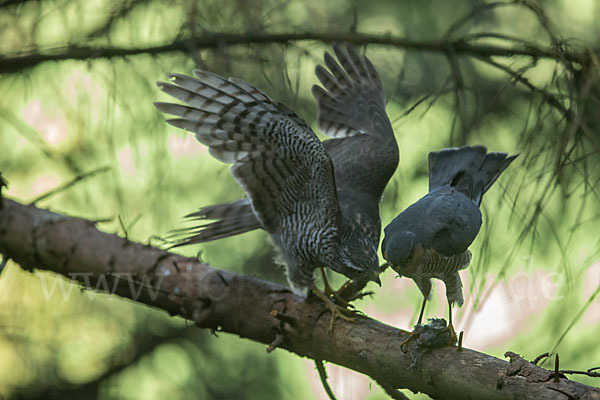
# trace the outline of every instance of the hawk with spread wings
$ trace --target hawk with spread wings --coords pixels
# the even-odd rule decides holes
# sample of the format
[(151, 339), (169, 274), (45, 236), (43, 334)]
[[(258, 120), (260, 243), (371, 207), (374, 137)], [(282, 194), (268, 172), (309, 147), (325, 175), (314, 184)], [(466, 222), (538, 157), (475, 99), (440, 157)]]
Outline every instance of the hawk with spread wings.
[(171, 83), (158, 83), (162, 91), (188, 104), (155, 103), (159, 110), (179, 117), (167, 121), (171, 125), (194, 132), (198, 140), (209, 147), (210, 154), (221, 161), (233, 164), (230, 171), (245, 191), (248, 197), (231, 203), (205, 207), (189, 216), (199, 220), (216, 220), (192, 229), (178, 246), (215, 240), (260, 228), (268, 232), (287, 266), (288, 282), (297, 295), (306, 295), (310, 288), (325, 301), (334, 313), (339, 312), (324, 294), (314, 287), (314, 269), (326, 266), (353, 279), (379, 281), (379, 268), (377, 254), (381, 228), (379, 204), (384, 189), (398, 165), (398, 150), (392, 127), (385, 111), (385, 99), (380, 78), (370, 61), (350, 47), (333, 46), (337, 60), (325, 52), (325, 67), (318, 65), (316, 74), (324, 88), (313, 86), (313, 93), (319, 105), (318, 122), (320, 129), (333, 138), (322, 143), (307, 124), (294, 112), (246, 82), (233, 78), (228, 79), (205, 71), (194, 71), (195, 78), (171, 73)]

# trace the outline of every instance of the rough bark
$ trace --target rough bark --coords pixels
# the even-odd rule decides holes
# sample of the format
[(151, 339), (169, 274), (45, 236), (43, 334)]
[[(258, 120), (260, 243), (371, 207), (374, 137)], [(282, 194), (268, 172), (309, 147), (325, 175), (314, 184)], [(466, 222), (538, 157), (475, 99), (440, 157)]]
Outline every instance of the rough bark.
[[(533, 365), (513, 353), (508, 353), (511, 363), (467, 348), (458, 353), (456, 346), (424, 351), (414, 349), (414, 342), (406, 354), (400, 348), (408, 333), (363, 316), (358, 316), (352, 324), (339, 319), (332, 334), (328, 332), (329, 315), (319, 301), (304, 300), (292, 294), (286, 287), (246, 276), (216, 269), (204, 263), (98, 230), (93, 222), (61, 215), (5, 199), (0, 207), (0, 252), (28, 269), (38, 268), (55, 272), (93, 286), (105, 279), (114, 293), (167, 311), (193, 321), (200, 327), (220, 330), (266, 344), (273, 344), (304, 357), (331, 362), (368, 375), (388, 390), (405, 388), (429, 394), (432, 398), (449, 399), (600, 399), (600, 390), (560, 377), (556, 383), (551, 372)], [(138, 292), (140, 282), (145, 283), (142, 291)]]

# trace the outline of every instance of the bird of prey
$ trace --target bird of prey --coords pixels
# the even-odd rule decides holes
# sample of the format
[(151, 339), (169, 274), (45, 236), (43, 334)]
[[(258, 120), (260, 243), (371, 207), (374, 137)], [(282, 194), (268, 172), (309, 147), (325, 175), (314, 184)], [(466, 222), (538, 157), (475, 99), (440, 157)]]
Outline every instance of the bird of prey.
[(385, 101), (382, 85), (376, 70), (367, 58), (359, 55), (350, 47), (333, 46), (338, 62), (329, 54), (325, 54), (326, 68), (318, 66), (315, 73), (325, 88), (314, 86), (313, 93), (319, 103), (318, 126), (333, 139), (322, 142), (299, 116), (283, 104), (273, 100), (252, 85), (235, 78), (227, 79), (205, 71), (194, 71), (196, 78), (175, 74), (170, 75), (171, 83), (159, 83), (160, 89), (189, 105), (155, 103), (159, 110), (180, 117), (166, 121), (172, 125), (194, 132), (198, 140), (207, 146), (214, 157), (226, 163), (232, 163), (231, 172), (248, 197), (231, 203), (206, 207), (189, 216), (200, 220), (211, 219), (217, 221), (194, 228), (180, 245), (205, 242), (261, 228), (268, 232), (287, 267), (288, 280), (292, 289), (299, 295), (306, 296), (309, 288), (332, 310), (332, 321), (338, 316), (350, 320), (329, 297), (332, 292), (325, 280), (327, 295), (314, 286), (313, 270), (325, 266), (354, 280), (370, 280), (380, 283), (377, 253), (381, 228), (379, 205), (382, 193), (398, 164), (398, 150), (391, 124), (385, 111)]
[(462, 284), (458, 271), (467, 267), (471, 259), (471, 253), (468, 249), (480, 230), (482, 219), (479, 207), (484, 194), (508, 166), (518, 155), (508, 157), (508, 153), (488, 152), (485, 146), (465, 146), (460, 148), (451, 148), (429, 153), (429, 193), (401, 213), (384, 229), (385, 235), (382, 245), (382, 254), (389, 264), (400, 276), (412, 278), (422, 293), (424, 297), (417, 325), (421, 324), (426, 302), (429, 297), (431, 288), (431, 278), (441, 279), (446, 285), (446, 295), (449, 307), (449, 329), (455, 338), (455, 333), (452, 324), (452, 307), (454, 303), (463, 305)]

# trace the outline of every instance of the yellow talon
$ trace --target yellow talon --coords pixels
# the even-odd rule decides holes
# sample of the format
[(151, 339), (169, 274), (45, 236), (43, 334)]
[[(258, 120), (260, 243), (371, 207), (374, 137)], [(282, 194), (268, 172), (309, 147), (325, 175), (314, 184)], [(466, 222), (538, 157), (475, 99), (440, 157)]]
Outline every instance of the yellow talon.
[(332, 302), (330, 298), (324, 293), (315, 286), (314, 285), (312, 289), (316, 296), (320, 298), (324, 302), (327, 309), (332, 313), (329, 326), (329, 332), (332, 333), (333, 331), (333, 326), (336, 319), (339, 318), (349, 322), (353, 322), (354, 318), (346, 314), (352, 315), (354, 313), (352, 311), (345, 308)]

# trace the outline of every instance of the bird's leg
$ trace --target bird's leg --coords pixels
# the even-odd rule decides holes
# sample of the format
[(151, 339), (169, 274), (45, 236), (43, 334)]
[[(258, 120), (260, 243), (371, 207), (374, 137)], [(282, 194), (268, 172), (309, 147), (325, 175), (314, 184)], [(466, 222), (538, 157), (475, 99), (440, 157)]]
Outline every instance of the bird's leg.
[[(320, 267), (322, 278), (324, 285), (324, 294), (329, 298), (330, 296), (346, 308), (351, 307), (351, 305), (344, 298), (339, 295), (342, 289), (338, 290), (339, 291), (334, 291), (329, 284), (323, 267)], [(351, 281), (349, 280), (342, 288), (343, 288)]]
[(332, 292), (333, 297), (342, 304), (346, 305), (348, 307), (355, 308), (350, 302), (366, 296), (374, 293), (373, 292), (367, 291), (361, 292), (365, 285), (364, 283), (360, 283), (352, 279), (348, 279), (337, 291)]
[(417, 335), (414, 331), (409, 334), (408, 338), (403, 341), (400, 345), (400, 349), (405, 353), (407, 352), (406, 347), (410, 342), (416, 339), (418, 335)]
[(456, 332), (453, 326), (452, 319), (452, 303), (450, 302), (448, 302), (449, 306), (449, 319), (448, 328), (447, 328), (450, 333), (452, 342), (453, 344), (456, 343), (457, 337)]
[(422, 305), (418, 319), (417, 324), (417, 325), (421, 325), (423, 317), (426, 304), (427, 300), (427, 297), (424, 297)]
[[(403, 352), (404, 350), (410, 341), (414, 340), (417, 338), (418, 334), (415, 333), (416, 329), (416, 325), (414, 330), (413, 330), (407, 339), (406, 339), (399, 345)], [(417, 325), (421, 325), (426, 303), (427, 302), (427, 298), (425, 295), (423, 301), (422, 305), (417, 323)]]
[(333, 325), (336, 319), (339, 318), (349, 322), (353, 322), (354, 318), (350, 316), (344, 314), (352, 314), (352, 311), (345, 308), (332, 302), (328, 295), (327, 295), (313, 284), (312, 290), (314, 294), (322, 300), (325, 304), (326, 308), (330, 310), (332, 314), (330, 319), (329, 330), (330, 334), (333, 330)]
[(353, 309), (353, 306), (341, 295), (346, 288), (353, 284), (353, 280), (349, 279), (336, 291), (332, 291), (332, 297), (338, 302), (343, 305), (347, 308), (352, 307)]
[(349, 287), (354, 284), (354, 281), (352, 279), (348, 279), (335, 293), (339, 295), (340, 294), (344, 291)]
[(329, 283), (325, 273), (323, 266), (319, 267), (321, 274), (323, 282), (324, 288), (324, 294), (328, 296), (329, 298), (333, 293), (334, 292)]

